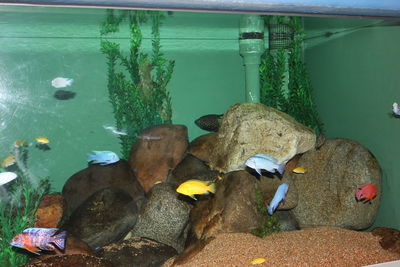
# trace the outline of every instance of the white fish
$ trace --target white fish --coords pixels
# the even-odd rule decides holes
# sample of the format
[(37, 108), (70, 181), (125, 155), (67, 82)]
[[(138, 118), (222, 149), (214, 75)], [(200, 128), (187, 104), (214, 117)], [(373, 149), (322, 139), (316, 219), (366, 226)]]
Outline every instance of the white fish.
[(61, 77), (56, 77), (58, 78), (54, 78), (51, 82), (52, 86), (56, 88), (63, 88), (69, 86), (71, 86), (73, 82), (73, 79)]
[(161, 140), (162, 138), (161, 136), (157, 136), (145, 135), (140, 135), (136, 137), (143, 140)]
[(126, 135), (128, 134), (124, 131), (119, 131), (115, 128), (117, 127), (111, 126), (109, 126), (103, 125), (103, 128), (107, 130), (110, 130), (112, 133), (120, 135)]
[(256, 170), (259, 175), (262, 175), (261, 172), (262, 169), (272, 173), (274, 173), (277, 171), (281, 174), (283, 173), (285, 165), (284, 163), (280, 164), (277, 164), (278, 160), (275, 158), (262, 154), (257, 154), (255, 155), (250, 157), (245, 161), (245, 165), (251, 168)]
[(398, 103), (394, 102), (392, 106), (392, 110), (395, 116), (400, 116), (400, 111)]
[(16, 174), (13, 172), (4, 172), (0, 173), (0, 186), (1, 186), (17, 178), (17, 174)]
[(273, 198), (268, 207), (268, 212), (271, 216), (272, 215), (281, 202), (284, 201), (288, 190), (288, 184), (284, 183), (277, 188), (277, 189)]

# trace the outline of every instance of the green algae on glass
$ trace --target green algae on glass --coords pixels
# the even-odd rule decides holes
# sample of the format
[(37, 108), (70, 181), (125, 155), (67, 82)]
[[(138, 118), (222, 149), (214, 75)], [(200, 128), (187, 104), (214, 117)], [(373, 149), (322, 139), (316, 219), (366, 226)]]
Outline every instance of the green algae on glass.
[[(128, 158), (131, 146), (135, 141), (141, 131), (150, 126), (166, 123), (171, 123), (172, 115), (172, 110), (171, 99), (166, 87), (171, 77), (174, 66), (174, 61), (166, 59), (161, 51), (160, 36), (159, 31), (162, 19), (164, 18), (164, 12), (154, 11), (120, 11), (108, 10), (106, 19), (102, 23), (100, 32), (102, 36), (101, 45), (101, 52), (107, 56), (108, 74), (108, 88), (109, 98), (112, 105), (118, 131), (125, 130), (128, 135), (119, 135), (120, 140), (122, 157), (126, 159)], [(129, 53), (124, 53), (117, 42), (106, 39), (113, 33), (118, 31), (121, 22), (128, 20), (130, 33), (129, 44)], [(143, 53), (142, 38), (141, 25), (150, 20), (152, 24), (152, 49), (151, 53)]]
[(302, 46), (305, 35), (299, 17), (269, 16), (263, 16), (267, 25), (271, 23), (276, 24), (284, 23), (290, 27), (294, 32), (293, 39), (289, 47), (274, 49), (269, 49), (263, 54), (260, 66), (260, 79), (261, 87), (260, 98), (262, 103), (282, 111), (292, 116), (299, 122), (313, 129), (316, 134), (320, 135), (324, 130), (312, 97), (312, 89), (311, 82), (302, 58)]
[(28, 146), (24, 144), (14, 148), (12, 154), (15, 158), (16, 164), (6, 168), (8, 170), (1, 169), (0, 171), (10, 171), (14, 172), (19, 176), (15, 180), (2, 186), (0, 193), (0, 266), (18, 266), (25, 265), (29, 259), (28, 254), (24, 250), (13, 247), (9, 243), (16, 234), (20, 233), (26, 228), (33, 227), (35, 219), (34, 216), (43, 195), (49, 193), (50, 189), (50, 182), (48, 178), (39, 179), (37, 184), (32, 183), (33, 178), (29, 171), (27, 162), (28, 158)]
[(269, 215), (267, 212), (267, 207), (264, 203), (264, 200), (263, 195), (261, 190), (257, 189), (255, 193), (256, 195), (256, 207), (259, 212), (263, 215), (263, 220), (261, 224), (258, 228), (252, 230), (252, 234), (261, 238), (262, 238), (275, 232), (280, 232), (280, 228), (279, 219), (276, 215)]

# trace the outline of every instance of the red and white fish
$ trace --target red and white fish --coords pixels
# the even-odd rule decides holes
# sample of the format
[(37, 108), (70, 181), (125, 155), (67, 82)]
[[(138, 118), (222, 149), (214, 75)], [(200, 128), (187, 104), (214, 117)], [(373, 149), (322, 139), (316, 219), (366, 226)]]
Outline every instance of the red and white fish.
[(23, 232), (18, 234), (11, 240), (10, 244), (13, 246), (25, 249), (40, 256), (40, 250), (54, 251), (57, 246), (60, 250), (64, 250), (65, 246), (66, 231), (62, 231), (58, 233), (59, 229), (57, 228), (26, 228)]
[(355, 196), (358, 202), (359, 201), (366, 200), (366, 202), (370, 201), (374, 198), (375, 198), (377, 190), (376, 186), (373, 184), (367, 184), (363, 185), (360, 185), (362, 186), (358, 187), (355, 193)]

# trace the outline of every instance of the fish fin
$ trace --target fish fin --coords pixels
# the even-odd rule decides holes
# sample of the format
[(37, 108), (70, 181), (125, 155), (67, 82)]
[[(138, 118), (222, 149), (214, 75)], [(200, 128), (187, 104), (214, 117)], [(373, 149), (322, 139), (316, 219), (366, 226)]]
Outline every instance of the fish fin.
[(74, 82), (74, 79), (69, 79), (68, 78), (67, 83), (69, 86), (73, 84), (72, 83)]
[(266, 160), (268, 160), (276, 164), (278, 161), (279, 160), (275, 158), (267, 155), (258, 153), (258, 154), (253, 155), (260, 158), (268, 159)]
[(209, 185), (208, 191), (214, 194), (215, 194), (216, 190), (216, 188), (215, 183), (211, 182)]
[(40, 249), (34, 246), (24, 246), (23, 248), (37, 255), (40, 255)]
[(257, 173), (261, 176), (262, 176), (261, 169), (255, 169)]
[(67, 233), (66, 231), (63, 231), (57, 234), (58, 235), (53, 236), (54, 240), (51, 242), (54, 243), (60, 250), (64, 250), (65, 246), (65, 242)]
[(95, 159), (95, 155), (91, 154), (87, 154), (87, 162), (91, 162), (96, 161)]
[(284, 171), (285, 165), (286, 164), (282, 164), (278, 165), (278, 168), (276, 170), (282, 175)]
[(197, 201), (197, 200), (194, 195), (188, 195), (188, 196)]

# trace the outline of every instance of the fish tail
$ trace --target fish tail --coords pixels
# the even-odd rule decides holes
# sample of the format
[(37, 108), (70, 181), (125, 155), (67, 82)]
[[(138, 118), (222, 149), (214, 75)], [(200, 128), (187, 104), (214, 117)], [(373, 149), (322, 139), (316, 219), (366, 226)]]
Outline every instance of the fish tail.
[(91, 162), (96, 160), (96, 155), (88, 154), (87, 155), (87, 161), (90, 162)]
[(284, 171), (285, 165), (286, 164), (281, 164), (279, 165), (278, 166), (277, 171), (282, 175)]
[(211, 182), (209, 185), (208, 190), (209, 192), (214, 193), (216, 192), (216, 188), (215, 183)]
[(68, 79), (67, 82), (68, 86), (71, 86), (74, 80), (72, 79)]
[(65, 246), (65, 242), (67, 233), (66, 231), (63, 231), (59, 233), (53, 237), (55, 239), (52, 241), (60, 250), (64, 250)]

